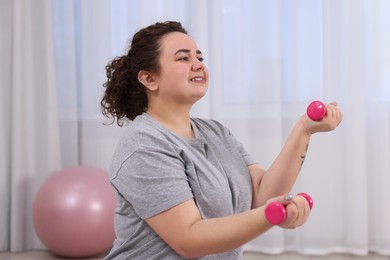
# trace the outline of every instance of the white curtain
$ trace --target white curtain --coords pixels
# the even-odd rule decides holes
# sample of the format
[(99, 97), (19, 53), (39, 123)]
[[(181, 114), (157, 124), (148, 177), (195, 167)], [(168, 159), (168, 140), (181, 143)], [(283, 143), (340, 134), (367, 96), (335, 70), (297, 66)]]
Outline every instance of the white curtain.
[(44, 180), (54, 171), (60, 169), (60, 152), (56, 93), (54, 71), (53, 42), (50, 1), (40, 0), (36, 1), (20, 0), (13, 1), (0, 1), (1, 12), (0, 49), (2, 63), (0, 69), (2, 122), (0, 126), (0, 164), (0, 249), (16, 251), (41, 247), (42, 245), (34, 232), (32, 220), (32, 204), (35, 193)]
[[(82, 164), (107, 169), (117, 140), (122, 130), (115, 125), (105, 126), (99, 105), (105, 77), (104, 67), (110, 59), (125, 52), (130, 37), (140, 28), (157, 21), (180, 20), (204, 53), (211, 76), (208, 95), (194, 107), (193, 116), (214, 118), (227, 125), (235, 135), (264, 167), (268, 167), (276, 156), (293, 125), (311, 100), (337, 101), (344, 113), (344, 120), (335, 132), (313, 135), (307, 158), (293, 192), (309, 192), (315, 203), (309, 222), (297, 230), (284, 230), (276, 228), (246, 245), (246, 250), (279, 253), (292, 250), (305, 254), (325, 254), (333, 252), (346, 252), (362, 255), (370, 251), (390, 256), (390, 210), (387, 206), (390, 199), (390, 40), (390, 2), (386, 0), (260, 0), (245, 1), (227, 0), (156, 0), (142, 1), (78, 0), (68, 1), (62, 0), (18, 1), (6, 0), (1, 3), (1, 20), (4, 25), (1, 31), (1, 104), (5, 123), (0, 125), (1, 157), (0, 198), (4, 211), (0, 212), (1, 244), (1, 249), (21, 250), (40, 247), (33, 235), (28, 212), (31, 208), (31, 195), (53, 168)], [(17, 164), (19, 151), (29, 163)], [(16, 189), (26, 184), (27, 179), (33, 188), (22, 191)], [(29, 55), (20, 55), (20, 51), (30, 51)], [(60, 99), (55, 104), (55, 91)], [(44, 147), (41, 140), (39, 135), (44, 136)]]

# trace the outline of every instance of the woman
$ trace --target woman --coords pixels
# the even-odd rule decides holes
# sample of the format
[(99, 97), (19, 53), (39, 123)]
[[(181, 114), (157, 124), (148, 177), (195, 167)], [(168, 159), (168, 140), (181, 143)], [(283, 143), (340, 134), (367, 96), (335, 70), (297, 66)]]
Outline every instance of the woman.
[(335, 103), (329, 104), (327, 116), (321, 122), (313, 122), (304, 114), (297, 122), (280, 153), (270, 168), (266, 171), (254, 160), (226, 128), (217, 121), (194, 118), (190, 117), (191, 106), (206, 94), (208, 87), (208, 74), (201, 51), (179, 22), (167, 22), (155, 24), (140, 30), (134, 35), (127, 55), (115, 58), (106, 68), (108, 80), (104, 85), (105, 91), (102, 101), (103, 114), (116, 120), (121, 127), (126, 120), (130, 123), (124, 135), (118, 143), (109, 172), (111, 182), (117, 192), (118, 204), (115, 217), (116, 240), (111, 251), (105, 259), (176, 259), (191, 258), (214, 259), (243, 259), (242, 245), (262, 234), (272, 227), (264, 215), (265, 206), (271, 201), (280, 201), (286, 205), (287, 219), (279, 226), (283, 228), (295, 228), (305, 223), (310, 211), (308, 203), (302, 196), (293, 196), (288, 202), (284, 197), (291, 189), (298, 175), (305, 157), (310, 137), (313, 133), (333, 130), (340, 123), (342, 115)]

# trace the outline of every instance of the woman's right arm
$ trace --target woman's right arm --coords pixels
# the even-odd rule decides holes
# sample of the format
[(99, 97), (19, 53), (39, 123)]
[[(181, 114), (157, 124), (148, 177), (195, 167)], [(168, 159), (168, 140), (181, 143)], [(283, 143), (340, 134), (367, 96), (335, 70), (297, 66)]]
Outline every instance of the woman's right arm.
[[(224, 217), (207, 219), (202, 219), (194, 200), (189, 200), (157, 215), (145, 220), (157, 234), (180, 255), (185, 258), (194, 258), (212, 254), (226, 252), (241, 246), (265, 232), (272, 227), (265, 218), (264, 212), (265, 206), (254, 209), (238, 214)], [(293, 200), (286, 205), (287, 214), (287, 218), (280, 226), (284, 228), (295, 228), (305, 223), (310, 212), (310, 208), (306, 199), (301, 196), (294, 196)], [(271, 201), (279, 201), (285, 204), (283, 196), (272, 199)]]

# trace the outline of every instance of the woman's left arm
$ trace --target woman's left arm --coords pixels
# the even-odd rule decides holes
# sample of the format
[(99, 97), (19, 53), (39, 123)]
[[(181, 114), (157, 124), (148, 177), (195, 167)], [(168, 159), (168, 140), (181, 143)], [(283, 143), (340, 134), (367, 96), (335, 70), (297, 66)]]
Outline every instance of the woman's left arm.
[(301, 116), (288, 137), (281, 151), (268, 170), (264, 170), (259, 164), (250, 165), (249, 169), (252, 181), (253, 191), (252, 208), (255, 208), (265, 204), (266, 201), (270, 198), (289, 193), (293, 186), (298, 176), (306, 156), (307, 151), (311, 135), (318, 132), (326, 132), (334, 130), (340, 123), (343, 115), (335, 103), (331, 103), (327, 105), (327, 113), (321, 121), (312, 121), (306, 114)]

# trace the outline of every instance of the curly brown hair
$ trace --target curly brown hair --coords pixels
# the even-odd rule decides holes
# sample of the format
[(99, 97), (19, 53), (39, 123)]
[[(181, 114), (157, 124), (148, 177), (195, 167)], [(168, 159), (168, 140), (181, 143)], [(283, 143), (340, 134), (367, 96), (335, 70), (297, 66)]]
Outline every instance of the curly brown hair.
[(138, 80), (138, 75), (139, 71), (143, 70), (158, 74), (160, 71), (159, 59), (161, 50), (161, 40), (163, 36), (169, 33), (174, 32), (188, 33), (182, 26), (180, 22), (170, 21), (165, 22), (159, 22), (139, 30), (133, 37), (128, 54), (114, 58), (106, 67), (106, 71), (107, 81), (102, 85), (105, 89), (101, 102), (102, 114), (108, 118), (112, 118), (114, 123), (116, 119), (118, 126), (123, 126), (123, 121), (132, 120), (137, 116), (145, 112), (148, 105), (148, 101), (145, 88)]

